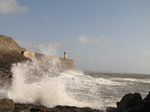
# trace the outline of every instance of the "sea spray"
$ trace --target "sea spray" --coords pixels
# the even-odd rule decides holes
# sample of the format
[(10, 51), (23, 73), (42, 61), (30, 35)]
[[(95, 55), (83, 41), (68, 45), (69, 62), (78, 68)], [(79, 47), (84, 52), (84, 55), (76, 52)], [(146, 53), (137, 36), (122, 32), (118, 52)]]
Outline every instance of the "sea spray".
[[(43, 59), (36, 59), (32, 61), (28, 61), (20, 63), (15, 64), (12, 68), (13, 78), (12, 86), (9, 92), (8, 93), (9, 98), (13, 99), (15, 102), (24, 103), (32, 103), (44, 105), (49, 107), (53, 107), (57, 105), (65, 105), (83, 107), (87, 106), (93, 108), (102, 109), (103, 105), (101, 101), (100, 95), (97, 90), (96, 86), (94, 85), (92, 81), (92, 77), (84, 75), (82, 72), (72, 71), (60, 71), (58, 67), (55, 65), (59, 63), (59, 59), (54, 61), (58, 61), (56, 62), (45, 60), (45, 58), (41, 58)], [(45, 62), (45, 64), (41, 64), (41, 60)], [(49, 64), (50, 66), (47, 65)]]
[(58, 56), (58, 49), (61, 45), (61, 43), (55, 42), (56, 43), (52, 42), (54, 43), (49, 43), (41, 44), (36, 47), (40, 54), (41, 53), (47, 55), (54, 56)]

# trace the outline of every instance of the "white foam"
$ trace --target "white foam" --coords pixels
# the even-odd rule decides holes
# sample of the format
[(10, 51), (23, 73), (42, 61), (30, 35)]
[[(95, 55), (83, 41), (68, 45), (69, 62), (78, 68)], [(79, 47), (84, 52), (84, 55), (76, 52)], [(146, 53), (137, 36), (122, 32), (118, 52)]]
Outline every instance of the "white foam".
[[(103, 107), (102, 101), (101, 103), (100, 100), (100, 95), (99, 97), (98, 95), (99, 99), (98, 101), (95, 93), (96, 89), (92, 83), (92, 79), (88, 76), (83, 75), (82, 72), (70, 71), (61, 72), (57, 71), (57, 68), (55, 68), (55, 76), (54, 73), (53, 69), (51, 70), (46, 68), (44, 69), (39, 64), (42, 64), (38, 62), (40, 60), (35, 60), (33, 61), (29, 61), (17, 64), (12, 66), (13, 79), (12, 86), (8, 93), (8, 97), (12, 99), (16, 102), (23, 103), (32, 103), (41, 104), (49, 107), (53, 107), (57, 105), (65, 105), (83, 107), (88, 106), (92, 108), (97, 108), (99, 109)], [(69, 91), (70, 90), (76, 91), (77, 89), (79, 90), (75, 94)], [(79, 95), (83, 97), (80, 99), (76, 96)], [(85, 95), (83, 91), (87, 91), (89, 92)], [(91, 99), (95, 99), (93, 100), (89, 100), (89, 96)], [(45, 66), (43, 67), (47, 67), (49, 66)]]
[[(67, 106), (89, 107), (98, 109), (102, 109), (104, 106), (101, 99), (100, 93), (98, 93), (98, 89), (96, 83), (94, 83), (93, 78), (84, 74), (83, 72), (77, 71), (60, 71), (60, 68), (56, 65), (60, 65), (59, 62), (59, 58), (54, 60), (47, 60), (47, 58), (42, 58), (40, 59), (36, 59), (32, 61), (28, 61), (15, 64), (12, 67), (13, 78), (11, 87), (8, 91), (7, 94), (9, 95), (5, 96), (12, 99), (16, 102), (21, 103), (32, 103), (44, 105), (49, 107), (53, 107), (57, 105), (69, 105)], [(47, 52), (45, 51), (45, 47), (42, 46), (42, 53)], [(54, 51), (56, 54), (55, 50), (48, 50), (50, 51)], [(46, 47), (46, 49), (52, 49), (47, 47)], [(50, 44), (48, 47), (52, 47)]]
[(150, 80), (148, 79), (143, 79), (131, 78), (111, 78), (112, 80), (117, 81), (122, 81), (135, 82), (148, 83), (150, 83)]

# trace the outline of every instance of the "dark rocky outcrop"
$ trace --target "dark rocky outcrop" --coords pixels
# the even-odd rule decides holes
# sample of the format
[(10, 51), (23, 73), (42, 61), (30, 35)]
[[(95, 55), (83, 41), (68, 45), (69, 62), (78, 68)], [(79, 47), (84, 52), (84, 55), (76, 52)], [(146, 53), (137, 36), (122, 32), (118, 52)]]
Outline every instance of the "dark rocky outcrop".
[(140, 94), (138, 93), (131, 94), (130, 92), (130, 94), (126, 94), (121, 100), (120, 102), (117, 102), (117, 108), (112, 107), (108, 107), (106, 111), (107, 112), (150, 112), (150, 91), (149, 93), (142, 101), (142, 98)]
[(4, 98), (6, 99), (1, 99), (0, 102), (0, 112), (14, 112), (15, 105), (13, 101), (14, 100), (8, 99)]
[(121, 111), (126, 110), (124, 109), (134, 108), (134, 106), (138, 104), (138, 103), (142, 101), (142, 98), (140, 94), (138, 93), (133, 93), (135, 94), (128, 93), (130, 94), (127, 94), (122, 98), (120, 102), (117, 102), (117, 108)]
[(1, 99), (0, 102), (0, 112), (102, 112), (104, 111), (88, 108), (90, 107), (77, 108), (79, 107), (69, 106), (57, 106), (53, 108), (49, 108), (41, 105), (28, 104), (24, 104), (14, 103), (13, 100), (9, 99), (4, 98), (6, 99)]
[(15, 63), (23, 61), (26, 59), (28, 59), (22, 55), (22, 52), (26, 50), (25, 48), (21, 48), (12, 38), (1, 35), (0, 36), (0, 68), (3, 69), (10, 70), (12, 64)]
[(141, 106), (141, 112), (150, 112), (150, 91), (149, 94), (145, 97), (141, 103), (140, 108)]
[(29, 59), (27, 58), (22, 55), (22, 51), (26, 50), (25, 48), (21, 48), (12, 38), (1, 35), (0, 36), (0, 86), (4, 86), (6, 82), (7, 84), (9, 81), (9, 84), (12, 77), (12, 74), (10, 70), (11, 70), (12, 64), (27, 60)]

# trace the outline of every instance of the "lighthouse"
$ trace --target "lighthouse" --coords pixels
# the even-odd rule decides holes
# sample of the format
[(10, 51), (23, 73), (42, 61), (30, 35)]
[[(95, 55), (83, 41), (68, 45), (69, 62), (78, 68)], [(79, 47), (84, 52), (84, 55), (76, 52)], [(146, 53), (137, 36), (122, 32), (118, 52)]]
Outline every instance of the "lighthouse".
[(65, 51), (64, 54), (64, 59), (67, 59), (67, 51)]

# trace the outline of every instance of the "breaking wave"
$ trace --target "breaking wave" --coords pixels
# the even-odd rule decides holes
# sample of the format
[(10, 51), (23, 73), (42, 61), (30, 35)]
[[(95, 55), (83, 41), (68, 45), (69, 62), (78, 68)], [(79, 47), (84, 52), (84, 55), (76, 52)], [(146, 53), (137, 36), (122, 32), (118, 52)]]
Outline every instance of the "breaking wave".
[[(102, 103), (99, 92), (98, 94), (97, 92), (96, 83), (93, 82), (93, 78), (89, 76), (84, 75), (82, 72), (72, 71), (62, 71), (60, 72), (57, 68), (55, 64), (59, 63), (59, 60), (54, 60), (58, 62), (51, 62), (53, 61), (47, 62), (51, 64), (50, 65), (49, 67), (47, 63), (45, 64), (43, 66), (39, 60), (35, 59), (36, 60), (24, 62), (13, 65), (12, 70), (13, 75), (13, 79), (12, 86), (8, 93), (8, 97), (12, 99), (16, 102), (23, 103), (30, 103), (41, 104), (49, 107), (53, 107), (57, 105), (65, 105), (83, 107), (87, 106), (90, 107), (99, 109), (103, 107), (104, 106)], [(44, 60), (43, 58), (42, 61)]]
[[(29, 61), (18, 63), (13, 65), (11, 70), (13, 74), (12, 85), (6, 92), (1, 91), (1, 93), (7, 93), (7, 97), (12, 99), (16, 102), (21, 103), (31, 103), (44, 105), (48, 107), (54, 107), (58, 105), (78, 106), (79, 107), (89, 107), (98, 109), (102, 109), (104, 106), (103, 102), (100, 95), (98, 85), (99, 87), (99, 81), (106, 83), (103, 79), (97, 79), (90, 76), (84, 74), (83, 72), (74, 70), (60, 70), (59, 66), (57, 66), (60, 62), (59, 57), (54, 60), (50, 60), (46, 58), (42, 57), (39, 59), (35, 59), (31, 61)], [(51, 52), (55, 52), (53, 53), (56, 54), (56, 49), (55, 51), (56, 46), (52, 47), (52, 45), (47, 45), (46, 47), (42, 45), (40, 48), (41, 52), (48, 54), (46, 49), (47, 49)], [(48, 49), (53, 49), (51, 50)]]
[(128, 78), (111, 78), (112, 80), (117, 81), (131, 82), (145, 83), (150, 83), (150, 80), (148, 79), (142, 79)]

